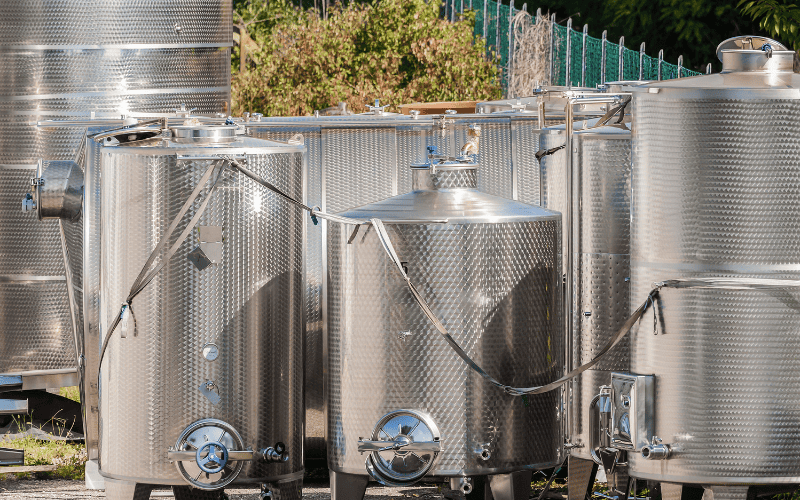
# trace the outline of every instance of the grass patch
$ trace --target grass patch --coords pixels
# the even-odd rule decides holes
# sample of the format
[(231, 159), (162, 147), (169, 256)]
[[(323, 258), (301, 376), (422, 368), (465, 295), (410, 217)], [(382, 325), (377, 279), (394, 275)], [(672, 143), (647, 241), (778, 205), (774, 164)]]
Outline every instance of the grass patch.
[[(84, 444), (74, 444), (59, 440), (46, 441), (37, 439), (32, 436), (26, 436), (12, 440), (2, 435), (0, 439), (0, 447), (19, 449), (25, 449), (24, 466), (56, 465), (57, 469), (51, 472), (44, 472), (13, 474), (0, 474), (0, 480), (27, 479), (56, 479), (83, 480), (85, 464), (87, 460), (87, 452)], [(21, 433), (32, 423), (22, 418), (15, 418), (14, 419)]]
[(59, 389), (59, 395), (74, 401), (80, 403), (80, 394), (78, 386), (72, 386), (70, 387), (63, 387)]

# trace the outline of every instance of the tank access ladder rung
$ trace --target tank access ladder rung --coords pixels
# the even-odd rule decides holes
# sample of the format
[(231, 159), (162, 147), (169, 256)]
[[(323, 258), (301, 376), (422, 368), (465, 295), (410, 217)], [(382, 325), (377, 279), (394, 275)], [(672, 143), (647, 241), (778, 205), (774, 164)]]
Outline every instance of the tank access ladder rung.
[(24, 450), (18, 449), (4, 448), (0, 447), (0, 466), (20, 466), (24, 465)]
[(22, 390), (23, 386), (23, 381), (21, 375), (0, 375), (0, 392), (4, 392), (17, 391)]
[(29, 413), (28, 400), (26, 399), (17, 400), (15, 399), (0, 399), (0, 415), (16, 415), (27, 414)]

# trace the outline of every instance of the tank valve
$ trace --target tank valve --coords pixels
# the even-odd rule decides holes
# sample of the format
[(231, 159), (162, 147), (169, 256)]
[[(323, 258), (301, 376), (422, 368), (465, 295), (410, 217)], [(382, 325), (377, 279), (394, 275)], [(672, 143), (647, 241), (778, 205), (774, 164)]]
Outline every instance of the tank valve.
[(285, 443), (279, 442), (272, 447), (269, 447), (264, 449), (260, 452), (264, 460), (268, 462), (287, 462), (289, 459), (288, 451), (287, 453)]
[(22, 209), (23, 213), (31, 212), (36, 210), (36, 203), (31, 193), (26, 193), (22, 201)]
[(488, 445), (482, 445), (475, 450), (475, 454), (477, 455), (479, 459), (483, 461), (487, 461), (491, 459), (491, 453), (488, 447)]
[(665, 444), (649, 444), (642, 447), (641, 454), (642, 458), (649, 460), (664, 460), (669, 458), (671, 451), (670, 445)]
[(450, 478), (450, 486), (452, 490), (459, 490), (465, 495), (469, 495), (473, 490), (473, 482), (471, 478), (467, 477), (459, 477), (455, 478)]

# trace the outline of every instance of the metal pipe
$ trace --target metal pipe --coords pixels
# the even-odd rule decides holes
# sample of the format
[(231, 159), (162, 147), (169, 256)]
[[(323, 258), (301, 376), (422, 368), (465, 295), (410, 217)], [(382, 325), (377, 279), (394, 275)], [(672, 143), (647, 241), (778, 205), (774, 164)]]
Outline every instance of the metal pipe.
[(661, 444), (649, 444), (641, 448), (641, 456), (646, 460), (664, 460), (670, 457), (671, 450), (669, 445)]
[(663, 54), (663, 49), (659, 50), (658, 58), (658, 62), (657, 77), (658, 81), (662, 81), (662, 74)]
[(624, 78), (624, 36), (620, 36), (618, 56), (619, 62), (618, 80), (623, 82)]
[(681, 54), (678, 58), (678, 65), (677, 74), (677, 78), (681, 78), (682, 69), (683, 65), (683, 57)]
[(601, 57), (600, 80), (600, 84), (605, 84), (606, 80), (607, 82), (606, 76), (607, 66), (606, 62), (607, 54), (607, 30), (603, 30), (601, 38)]
[(567, 37), (566, 44), (565, 71), (565, 84), (569, 89), (571, 86), (571, 41), (572, 23), (572, 19), (568, 18), (567, 24), (566, 37)]
[(486, 51), (487, 60), (489, 55), (488, 32), (488, 0), (484, 0), (483, 15), (483, 31), (482, 33), (485, 39), (486, 47)]
[(645, 46), (645, 42), (642, 42), (640, 46), (639, 55), (639, 79), (640, 81), (644, 79), (644, 69), (643, 64), (644, 66)]
[(587, 62), (586, 53), (587, 45), (588, 29), (588, 25), (584, 24), (583, 28), (582, 37), (582, 53), (581, 86), (584, 87), (586, 86), (586, 60)]
[(551, 58), (549, 81), (550, 85), (555, 85), (556, 83), (554, 79), (555, 77), (555, 35), (556, 15), (552, 14), (550, 19), (551, 23), (551, 47), (550, 60)]
[[(572, 278), (573, 264), (573, 233), (572, 229), (573, 209), (573, 148), (574, 108), (573, 99), (569, 98), (565, 107), (565, 130), (566, 134), (565, 147), (565, 200), (562, 230), (565, 236), (562, 240), (564, 244), (565, 255), (563, 267), (564, 299), (564, 323), (566, 335), (566, 350), (565, 357), (568, 374), (573, 368), (572, 352), (572, 341), (573, 333), (572, 324), (573, 296), (573, 282)], [(571, 404), (567, 404), (567, 429), (573, 429)], [(567, 401), (571, 401), (571, 383), (567, 388)]]
[(712, 64), (710, 63), (708, 63), (706, 69), (706, 74), (711, 74), (712, 72)]

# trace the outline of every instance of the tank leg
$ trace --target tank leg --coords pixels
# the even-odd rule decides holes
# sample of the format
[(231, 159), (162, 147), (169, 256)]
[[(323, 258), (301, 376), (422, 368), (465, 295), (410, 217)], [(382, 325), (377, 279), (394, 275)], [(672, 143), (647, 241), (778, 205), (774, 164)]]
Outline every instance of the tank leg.
[(150, 497), (152, 485), (117, 480), (106, 478), (105, 483), (106, 500), (148, 500)]
[(369, 480), (368, 475), (359, 475), (335, 472), (331, 470), (330, 473), (331, 500), (363, 500)]
[(568, 459), (568, 500), (588, 500), (591, 498), (598, 468), (598, 464), (591, 460), (587, 460), (570, 456)]
[[(465, 494), (465, 500), (492, 500), (491, 491), (489, 487), (488, 481), (486, 476), (474, 476), (470, 477), (472, 489), (470, 493)], [(460, 489), (460, 484), (451, 480), (451, 489), (455, 490)]]
[(662, 500), (702, 500), (704, 496), (704, 491), (702, 486), (696, 485), (669, 483), (662, 482), (660, 485)]
[(99, 472), (98, 460), (88, 460), (85, 465), (85, 487), (89, 490), (105, 490), (105, 479)]
[(528, 500), (531, 489), (532, 470), (523, 470), (505, 474), (491, 475), (487, 477), (488, 483), (488, 487), (485, 494), (485, 500)]
[(173, 493), (175, 500), (222, 500), (223, 496), (223, 490), (206, 491), (194, 488), (190, 486), (172, 486)]
[[(262, 498), (271, 498), (271, 500), (302, 500), (302, 479), (298, 480), (277, 483), (273, 483), (262, 485)], [(265, 496), (268, 491), (271, 497)]]
[(620, 465), (616, 465), (612, 474), (607, 473), (607, 482), (611, 497), (616, 493), (620, 498), (625, 498), (630, 490), (630, 483), (631, 479), (629, 475), (627, 466)]
[(749, 486), (733, 486), (711, 485), (705, 487), (703, 498), (703, 500), (748, 500), (750, 488)]

